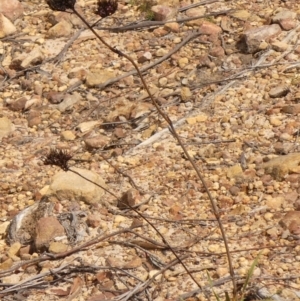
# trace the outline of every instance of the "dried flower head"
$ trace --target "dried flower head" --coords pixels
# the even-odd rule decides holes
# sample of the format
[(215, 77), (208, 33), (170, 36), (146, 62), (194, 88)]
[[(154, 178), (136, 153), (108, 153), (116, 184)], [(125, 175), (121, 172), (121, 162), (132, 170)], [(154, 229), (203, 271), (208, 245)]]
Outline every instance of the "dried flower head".
[(76, 2), (76, 0), (46, 0), (47, 3), (50, 8), (55, 11), (67, 11), (65, 10), (69, 9), (73, 10)]
[(68, 162), (72, 157), (72, 155), (66, 150), (59, 150), (54, 148), (50, 150), (50, 151), (45, 158), (42, 159), (44, 165), (54, 165), (59, 167), (65, 171), (68, 171), (69, 169)]
[(113, 14), (114, 14), (118, 7), (118, 3), (117, 0), (98, 0), (96, 14), (100, 15), (103, 19), (104, 18)]

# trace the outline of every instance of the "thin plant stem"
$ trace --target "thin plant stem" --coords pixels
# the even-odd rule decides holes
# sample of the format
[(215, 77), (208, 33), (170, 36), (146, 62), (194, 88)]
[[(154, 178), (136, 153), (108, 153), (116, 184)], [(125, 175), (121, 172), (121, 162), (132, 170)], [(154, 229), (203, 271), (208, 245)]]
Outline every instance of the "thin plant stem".
[[(187, 158), (196, 172), (196, 173), (202, 184), (207, 194), (211, 204), (213, 211), (218, 223), (221, 232), (225, 247), (227, 256), (230, 274), (232, 279), (233, 289), (233, 295), (235, 299), (237, 295), (237, 287), (235, 279), (235, 275), (229, 248), (228, 242), (223, 224), (222, 224), (219, 211), (215, 202), (202, 175), (194, 161), (189, 154), (184, 144), (181, 140), (171, 120), (167, 114), (163, 112), (154, 98), (142, 74), (134, 60), (129, 56), (121, 51), (109, 45), (81, 15), (74, 7), (72, 10), (103, 44), (113, 52), (119, 55), (124, 57), (133, 65), (137, 72), (147, 93), (158, 112), (165, 120), (168, 123), (170, 132), (175, 138), (178, 142)], [(199, 288), (201, 288), (201, 286), (191, 274), (175, 252), (170, 248), (176, 257), (182, 265)], [(166, 242), (164, 238), (150, 221), (149, 221), (136, 210), (130, 206), (127, 206), (133, 210), (150, 224), (162, 238)]]

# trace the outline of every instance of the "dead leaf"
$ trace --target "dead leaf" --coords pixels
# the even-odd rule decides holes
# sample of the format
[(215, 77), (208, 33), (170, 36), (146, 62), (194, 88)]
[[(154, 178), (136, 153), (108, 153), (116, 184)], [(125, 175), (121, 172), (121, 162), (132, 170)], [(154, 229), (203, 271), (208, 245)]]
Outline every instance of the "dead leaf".
[(83, 285), (83, 281), (80, 277), (76, 277), (74, 280), (74, 281), (70, 289), (69, 299), (68, 297), (67, 301), (70, 301), (76, 297), (77, 297), (81, 290)]
[(89, 301), (106, 301), (113, 300), (115, 296), (113, 293), (108, 292), (104, 292), (104, 293), (97, 294), (93, 296), (92, 296), (88, 299), (86, 300)]
[(129, 262), (125, 264), (123, 268), (127, 269), (131, 269), (140, 267), (142, 265), (142, 261), (140, 257), (137, 256), (135, 257)]
[(69, 295), (70, 291), (70, 288), (69, 288), (66, 290), (64, 290), (59, 288), (57, 289), (51, 289), (50, 291), (57, 296), (65, 296)]

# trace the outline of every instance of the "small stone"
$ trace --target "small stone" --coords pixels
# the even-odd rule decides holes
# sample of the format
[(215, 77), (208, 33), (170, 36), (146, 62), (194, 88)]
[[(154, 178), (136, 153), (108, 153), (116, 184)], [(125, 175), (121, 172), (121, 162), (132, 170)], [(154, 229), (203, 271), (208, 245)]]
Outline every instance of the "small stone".
[(231, 16), (242, 21), (245, 21), (249, 19), (251, 15), (251, 13), (247, 10), (235, 10), (234, 12), (229, 15)]
[(159, 79), (159, 86), (162, 87), (166, 86), (168, 82), (168, 78), (164, 77), (163, 77)]
[(62, 102), (64, 98), (64, 93), (54, 91), (50, 91), (46, 96), (48, 100), (51, 104), (58, 104)]
[(87, 224), (89, 227), (96, 228), (100, 226), (101, 222), (101, 217), (97, 214), (90, 214), (89, 216), (88, 214), (87, 220)]
[(211, 22), (207, 21), (202, 21), (202, 23), (200, 27), (199, 26), (199, 30), (202, 34), (209, 35), (215, 35), (215, 36), (221, 33), (222, 32), (222, 28), (219, 26)]
[(136, 205), (140, 202), (141, 197), (138, 191), (138, 190), (131, 188), (133, 189), (130, 189), (123, 194), (120, 200), (117, 205), (119, 209), (127, 209)]
[(64, 131), (62, 131), (61, 134), (61, 139), (67, 141), (71, 141), (75, 140), (76, 136), (75, 135), (72, 131), (68, 130)]
[(169, 52), (164, 48), (159, 48), (155, 53), (155, 54), (157, 57), (161, 57), (167, 54)]
[(97, 121), (88, 121), (80, 123), (76, 128), (77, 129), (81, 132), (83, 133), (87, 132), (91, 130), (95, 127), (99, 125), (100, 125), (101, 122), (96, 120)]
[(164, 25), (164, 29), (169, 32), (178, 33), (180, 31), (180, 27), (178, 23), (176, 22), (169, 22), (171, 23), (167, 23)]
[(95, 70), (97, 71), (89, 72), (88, 73), (86, 77), (86, 85), (89, 87), (94, 87), (103, 84), (116, 76), (116, 74), (114, 71), (104, 70)]
[(155, 29), (154, 30), (153, 32), (154, 36), (158, 37), (162, 37), (168, 34), (168, 31), (165, 29), (160, 27)]
[(288, 44), (284, 42), (278, 41), (274, 41), (276, 42), (271, 43), (272, 48), (276, 51), (279, 52), (283, 52), (287, 50), (288, 46)]
[(0, 38), (3, 38), (12, 34), (16, 32), (17, 29), (16, 28), (12, 22), (2, 14), (0, 12)]
[(76, 67), (72, 69), (71, 69), (68, 75), (68, 78), (72, 79), (76, 78), (80, 80), (85, 80), (88, 72), (87, 71), (87, 70), (82, 67)]
[(212, 47), (209, 52), (210, 55), (218, 58), (223, 57), (225, 56), (225, 52), (223, 48), (224, 47), (218, 46), (214, 46), (216, 47)]
[(187, 123), (191, 125), (201, 122), (205, 122), (208, 118), (209, 117), (205, 114), (200, 114), (192, 117), (190, 117), (186, 119)]
[(6, 270), (10, 268), (13, 264), (13, 260), (10, 258), (8, 258), (8, 259), (1, 263), (0, 266), (0, 270)]
[(201, 7), (192, 8), (187, 10), (186, 12), (186, 16), (189, 17), (195, 17), (202, 16), (204, 15), (206, 11), (206, 7), (204, 6), (199, 6)]
[(227, 276), (225, 275), (229, 275), (229, 272), (227, 267), (218, 267), (216, 270), (217, 275), (221, 278), (222, 277)]
[(189, 62), (189, 59), (186, 57), (182, 57), (184, 58), (180, 58), (178, 61), (178, 64), (180, 68), (184, 68)]
[(138, 59), (138, 63), (143, 63), (147, 61), (150, 61), (152, 58), (152, 54), (148, 51), (149, 52), (144, 52)]
[(41, 114), (41, 112), (37, 110), (30, 110), (30, 111), (27, 117), (28, 126), (31, 127), (39, 125), (42, 121)]
[(294, 139), (293, 136), (288, 133), (282, 133), (279, 137), (280, 140), (283, 141), (290, 141)]
[(17, 255), (18, 255), (19, 252), (21, 247), (22, 246), (20, 242), (16, 242), (12, 244), (8, 251), (8, 256), (12, 258)]
[(297, 26), (297, 20), (287, 19), (283, 19), (285, 20), (281, 20), (279, 23), (283, 30), (289, 31), (293, 29)]
[(106, 136), (100, 134), (92, 137), (89, 137), (84, 139), (85, 144), (88, 149), (97, 149), (105, 147), (109, 142), (111, 140)]
[(272, 98), (277, 98), (286, 96), (289, 92), (289, 89), (284, 85), (280, 85), (278, 86), (277, 86), (273, 88), (269, 91), (269, 96)]
[(282, 122), (280, 119), (273, 116), (271, 116), (269, 122), (270, 120), (270, 124), (274, 126), (279, 126), (283, 123)]
[(274, 215), (272, 213), (268, 212), (264, 214), (264, 218), (267, 222), (268, 221), (272, 220)]
[(274, 209), (280, 209), (282, 205), (284, 200), (283, 199), (282, 197), (277, 197), (275, 198), (271, 198), (266, 201), (266, 204), (269, 208)]
[(192, 96), (192, 92), (190, 91), (189, 87), (182, 87), (181, 90), (181, 98), (183, 102), (186, 102), (190, 100)]
[(42, 63), (44, 59), (44, 55), (39, 47), (35, 47), (32, 51), (30, 51), (22, 61), (21, 64), (21, 66), (23, 69), (40, 64)]
[(43, 217), (39, 219), (36, 225), (36, 230), (35, 245), (37, 249), (38, 250), (42, 251), (43, 250), (48, 250), (49, 245), (52, 240), (56, 237), (64, 236), (65, 235), (65, 231), (63, 227), (59, 222), (54, 216), (49, 216), (51, 217)]
[(24, 97), (19, 98), (16, 100), (10, 103), (8, 106), (12, 111), (20, 111), (24, 110), (27, 100), (28, 100), (27, 97), (23, 96)]
[(285, 215), (281, 220), (279, 223), (284, 229), (288, 229), (292, 222), (295, 221), (299, 223), (300, 225), (300, 211), (290, 211), (285, 214)]
[(156, 21), (164, 21), (169, 20), (176, 16), (177, 12), (177, 10), (168, 6), (162, 5), (154, 5), (156, 6), (152, 6), (151, 10), (153, 13), (153, 19)]
[(0, 235), (1, 235), (5, 234), (8, 227), (10, 223), (9, 221), (5, 221), (7, 222), (2, 222), (0, 225)]
[(293, 11), (287, 10), (284, 9), (276, 14), (276, 15), (272, 17), (272, 22), (280, 24), (281, 27), (285, 30), (290, 30), (296, 27), (297, 23), (296, 21), (297, 19), (297, 13)]
[(50, 242), (48, 251), (51, 253), (52, 253), (56, 254), (66, 252), (68, 249), (68, 245), (65, 244), (61, 242)]
[(229, 193), (230, 191), (231, 195), (236, 196), (239, 194), (240, 190), (237, 186), (231, 186), (229, 189)]
[(72, 29), (72, 24), (64, 20), (61, 21), (48, 30), (48, 36), (51, 38), (55, 38), (66, 37), (70, 36)]
[[(159, 270), (151, 270), (149, 273), (149, 279), (153, 278), (154, 276), (156, 281), (160, 281), (162, 278), (162, 273), (158, 273), (161, 271)], [(159, 274), (156, 276), (154, 275)]]
[(15, 128), (12, 122), (6, 117), (2, 117), (1, 119), (0, 117), (0, 138), (7, 136), (8, 134), (12, 132)]
[(74, 105), (76, 104), (82, 99), (80, 94), (77, 92), (72, 93), (74, 94), (68, 94), (70, 93), (65, 94), (62, 102), (61, 102), (57, 105), (57, 109), (61, 112), (64, 112), (68, 110), (73, 109)]

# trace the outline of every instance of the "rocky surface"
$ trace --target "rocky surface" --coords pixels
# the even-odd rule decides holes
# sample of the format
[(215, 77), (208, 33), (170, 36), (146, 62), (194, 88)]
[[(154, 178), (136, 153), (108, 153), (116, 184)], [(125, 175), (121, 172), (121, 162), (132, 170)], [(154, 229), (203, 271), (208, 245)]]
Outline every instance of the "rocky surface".
[[(64, 12), (52, 12), (44, 2), (30, 0), (18, 1), (0, 0), (0, 168), (0, 258), (1, 298), (10, 295), (20, 300), (59, 300), (59, 295), (71, 300), (106, 300), (121, 297), (134, 298), (129, 294), (141, 286), (140, 300), (147, 298), (141, 285), (153, 277), (147, 292), (148, 300), (182, 300), (197, 287), (179, 263), (161, 274), (157, 273), (175, 258), (157, 233), (135, 212), (125, 208), (134, 207), (151, 221), (186, 264), (202, 287), (209, 285), (207, 269), (213, 281), (221, 281), (215, 291), (221, 295), (232, 290), (224, 245), (207, 194), (181, 149), (169, 132), (166, 122), (158, 115), (132, 65), (123, 57), (109, 51), (82, 24), (75, 15)], [(120, 1), (117, 13), (98, 22), (94, 29), (111, 45), (129, 55), (136, 61), (160, 106), (170, 117), (189, 153), (199, 167), (221, 213), (221, 219), (227, 235), (235, 273), (241, 279), (246, 276), (254, 260), (259, 258), (248, 289), (253, 288), (257, 298), (270, 297), (275, 300), (298, 300), (300, 293), (300, 214), (299, 88), (299, 22), (300, 4), (296, 1), (242, 1), (204, 1), (193, 4), (189, 1), (158, 1), (143, 6), (133, 1)], [(62, 171), (56, 166), (43, 165), (43, 159), (52, 148), (70, 152), (73, 156), (69, 163), (71, 169), (100, 184), (101, 188), (71, 172)], [(92, 24), (98, 20), (93, 1), (79, 0), (75, 7)], [(198, 300), (213, 300), (211, 289), (206, 293), (197, 292)], [(15, 288), (10, 284), (31, 283), (40, 278), (38, 285)], [(149, 16), (155, 18), (154, 23), (144, 19)]]

